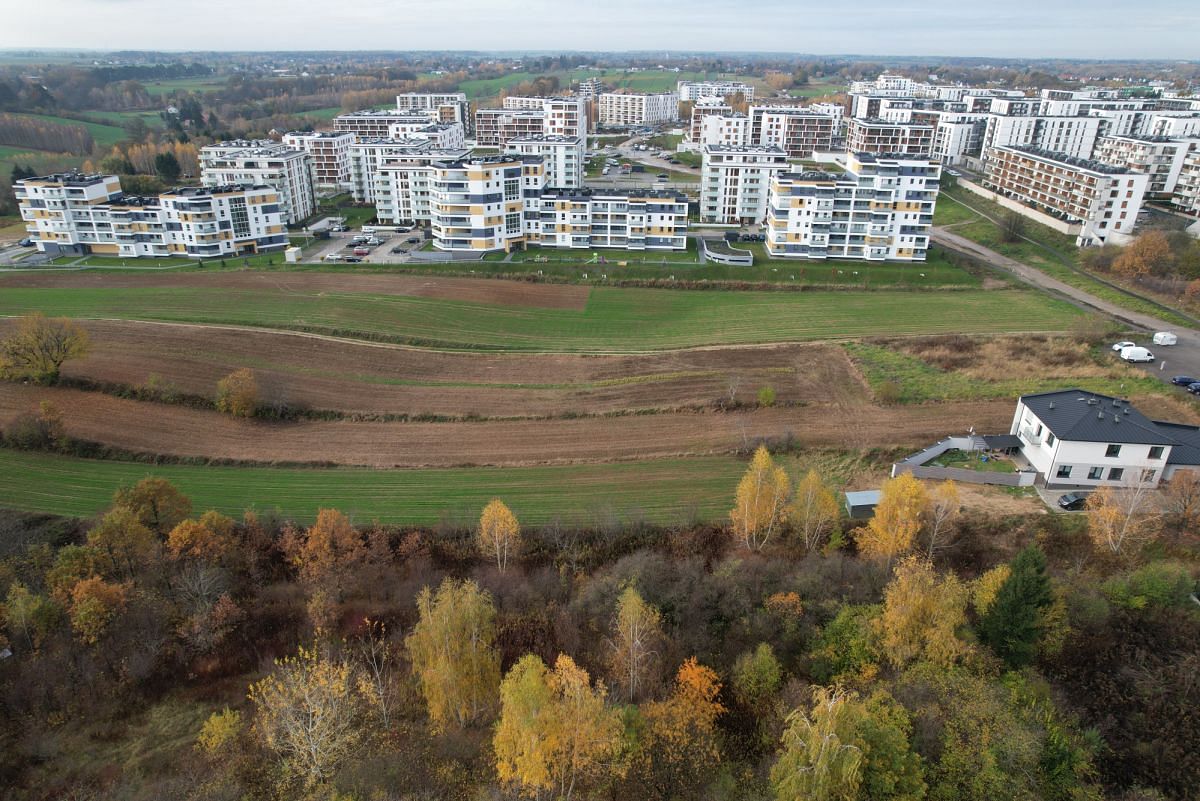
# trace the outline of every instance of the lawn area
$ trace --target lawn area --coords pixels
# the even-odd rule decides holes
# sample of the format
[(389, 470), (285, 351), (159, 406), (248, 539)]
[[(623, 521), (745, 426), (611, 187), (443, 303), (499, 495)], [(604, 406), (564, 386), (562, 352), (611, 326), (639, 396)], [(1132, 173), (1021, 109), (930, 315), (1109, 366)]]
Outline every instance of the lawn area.
[(0, 161), (6, 161), (19, 160), (20, 157), (25, 157), (37, 155), (37, 151), (30, 148), (24, 147), (5, 145), (0, 145)]
[(343, 112), (340, 106), (338, 107), (328, 107), (298, 112), (298, 115), (324, 121), (329, 121)]
[(1015, 471), (1015, 464), (1008, 459), (984, 458), (979, 453), (970, 453), (955, 449), (950, 449), (928, 464), (928, 466), (967, 469), (980, 472), (1011, 473)]
[(301, 521), (311, 521), (320, 507), (336, 507), (362, 523), (374, 520), (398, 524), (431, 525), (447, 514), (477, 519), (479, 511), (492, 497), (502, 497), (523, 523), (544, 523), (559, 517), (565, 522), (591, 523), (597, 513), (640, 514), (657, 523), (673, 523), (692, 513), (711, 519), (725, 514), (744, 463), (734, 457), (720, 457), (548, 467), (405, 470), (251, 468), (145, 464), (94, 460), (0, 449), (0, 471), (8, 478), (0, 484), (0, 507), (77, 516), (91, 516), (107, 508), (116, 489), (152, 474), (175, 483), (191, 499), (196, 510), (216, 509), (234, 516), (246, 509), (275, 510)]
[(702, 154), (690, 152), (680, 152), (676, 151), (672, 157), (678, 160), (682, 165), (695, 168), (701, 168), (703, 159)]
[(35, 311), (78, 318), (107, 318), (249, 325), (328, 333), (409, 344), (465, 349), (565, 352), (631, 352), (721, 344), (744, 344), (928, 333), (982, 333), (1066, 330), (1081, 313), (1066, 303), (1029, 290), (964, 290), (951, 293), (894, 290), (794, 292), (654, 289), (593, 287), (583, 309), (504, 305), (368, 292), (327, 293), (315, 290), (235, 289), (214, 278), (211, 286), (73, 287), (7, 287), (0, 277), (0, 315), (18, 315)]
[(174, 91), (209, 92), (218, 90), (225, 87), (227, 83), (227, 79), (216, 76), (202, 76), (197, 77), (149, 81), (144, 84), (147, 93), (153, 96), (163, 95)]
[(27, 114), (23, 113), (16, 115), (36, 119), (55, 124), (71, 126), (81, 126), (87, 128), (97, 145), (105, 148), (110, 147), (125, 138), (126, 134), (122, 128), (99, 123), (54, 116), (38, 114)]
[(835, 84), (815, 83), (807, 86), (791, 88), (788, 92), (792, 97), (803, 98), (817, 97), (840, 93), (845, 91), (847, 87), (843, 84)]
[[(1158, 317), (1169, 322), (1190, 327), (1195, 322), (1183, 316), (1163, 308), (1146, 298), (1111, 286), (1097, 279), (1079, 267), (1079, 249), (1074, 245), (1073, 238), (1027, 219), (1022, 233), (1027, 239), (1012, 243), (1004, 241), (1000, 226), (981, 216), (972, 222), (956, 225), (953, 232), (1039, 270), (1060, 281), (1131, 310)], [(979, 196), (957, 187), (948, 187), (943, 190), (935, 211), (935, 224), (944, 225), (970, 219), (970, 213), (963, 205), (999, 221), (1012, 212)], [(949, 207), (958, 206), (957, 212)]]
[(675, 151), (676, 148), (683, 139), (683, 134), (660, 134), (644, 140), (649, 147), (668, 151)]
[(122, 125), (133, 119), (140, 119), (150, 128), (161, 128), (164, 122), (158, 111), (116, 111), (94, 110), (83, 113), (91, 120), (101, 124), (114, 123)]
[(470, 100), (492, 97), (498, 95), (502, 90), (539, 77), (540, 73), (532, 73), (519, 70), (497, 78), (468, 80), (461, 82), (458, 86), (458, 91), (465, 93)]

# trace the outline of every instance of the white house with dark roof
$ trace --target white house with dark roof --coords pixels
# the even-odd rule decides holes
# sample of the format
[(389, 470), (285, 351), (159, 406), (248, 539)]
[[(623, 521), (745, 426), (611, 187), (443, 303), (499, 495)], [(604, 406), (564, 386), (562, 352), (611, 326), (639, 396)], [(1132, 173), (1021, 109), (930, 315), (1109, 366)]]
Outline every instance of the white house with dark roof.
[(1021, 396), (1018, 402), (1010, 432), (1020, 440), (1020, 453), (1040, 475), (1046, 486), (1094, 487), (1139, 484), (1157, 485), (1179, 469), (1200, 470), (1200, 427), (1151, 420), (1125, 400), (1082, 390), (1072, 389)]

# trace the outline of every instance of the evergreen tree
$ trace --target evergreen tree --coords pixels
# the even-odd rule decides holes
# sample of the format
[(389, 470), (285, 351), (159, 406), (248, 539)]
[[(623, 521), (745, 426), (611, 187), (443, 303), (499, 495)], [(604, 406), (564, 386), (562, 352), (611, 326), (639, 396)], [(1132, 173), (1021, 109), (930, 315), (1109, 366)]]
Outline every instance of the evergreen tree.
[(1032, 662), (1042, 630), (1042, 612), (1053, 602), (1050, 581), (1046, 573), (1046, 561), (1044, 553), (1037, 546), (1030, 546), (1019, 553), (1011, 564), (1011, 574), (998, 591), (994, 600), (980, 621), (980, 638), (1012, 668), (1018, 668)]

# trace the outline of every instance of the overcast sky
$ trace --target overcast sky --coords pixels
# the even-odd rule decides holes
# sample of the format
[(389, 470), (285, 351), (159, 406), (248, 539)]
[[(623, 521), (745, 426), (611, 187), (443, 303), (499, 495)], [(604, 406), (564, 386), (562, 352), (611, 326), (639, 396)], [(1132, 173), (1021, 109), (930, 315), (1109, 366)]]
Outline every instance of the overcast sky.
[(1, 0), (0, 48), (36, 47), (180, 50), (645, 50), (764, 51), (835, 54), (940, 55), (1089, 58), (1200, 58), (1200, 2), (1193, 0), (929, 0), (914, 2), (891, 0), (649, 0), (446, 0), (420, 3), (397, 0)]

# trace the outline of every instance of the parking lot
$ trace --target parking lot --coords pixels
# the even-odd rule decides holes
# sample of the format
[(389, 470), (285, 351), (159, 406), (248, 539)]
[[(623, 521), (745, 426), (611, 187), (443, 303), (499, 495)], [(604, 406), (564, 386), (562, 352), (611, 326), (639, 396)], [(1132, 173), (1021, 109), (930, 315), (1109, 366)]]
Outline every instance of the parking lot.
[[(1179, 338), (1176, 345), (1155, 345), (1152, 341), (1153, 331), (1130, 337), (1130, 341), (1151, 351), (1155, 357), (1155, 362), (1134, 364), (1151, 376), (1157, 377), (1169, 383), (1172, 377), (1182, 375), (1190, 376), (1200, 380), (1200, 332), (1191, 329), (1173, 328), (1168, 329)], [(1175, 391), (1187, 393), (1182, 386)]]
[[(423, 229), (418, 228), (412, 231), (391, 233), (383, 232), (373, 235), (378, 244), (370, 244), (370, 240), (364, 243), (361, 239), (372, 235), (365, 235), (358, 231), (332, 232), (329, 240), (304, 258), (306, 262), (359, 263), (394, 263), (407, 261), (409, 252), (422, 246), (425, 241)], [(329, 258), (335, 255), (341, 258)]]

